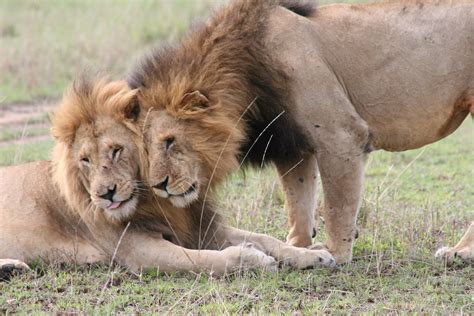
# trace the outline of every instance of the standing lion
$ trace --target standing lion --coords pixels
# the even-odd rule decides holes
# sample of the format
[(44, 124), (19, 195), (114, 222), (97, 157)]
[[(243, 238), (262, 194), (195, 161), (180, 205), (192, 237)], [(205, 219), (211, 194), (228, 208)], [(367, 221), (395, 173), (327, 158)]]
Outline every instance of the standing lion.
[[(272, 162), (279, 173), (286, 199), (290, 230), (287, 239), (288, 244), (304, 247), (310, 246), (315, 229), (316, 181), (319, 170), (324, 192), (324, 202), (321, 211), (325, 219), (327, 238), (326, 246), (339, 263), (351, 262), (356, 229), (355, 225), (363, 189), (364, 163), (368, 154), (375, 150), (402, 151), (421, 147), (439, 140), (453, 132), (474, 109), (474, 5), (472, 1), (406, 1), (359, 5), (331, 5), (319, 8), (297, 1), (261, 0), (235, 0), (214, 15), (200, 28), (191, 32), (177, 45), (164, 47), (143, 59), (130, 76), (129, 85), (138, 91), (138, 100), (146, 116), (150, 160), (149, 183), (159, 196), (167, 198), (176, 206), (188, 205), (197, 200), (205, 202), (209, 192), (229, 173), (248, 163)], [(444, 249), (439, 253), (458, 254), (466, 260), (474, 258), (473, 226), (455, 249)]]

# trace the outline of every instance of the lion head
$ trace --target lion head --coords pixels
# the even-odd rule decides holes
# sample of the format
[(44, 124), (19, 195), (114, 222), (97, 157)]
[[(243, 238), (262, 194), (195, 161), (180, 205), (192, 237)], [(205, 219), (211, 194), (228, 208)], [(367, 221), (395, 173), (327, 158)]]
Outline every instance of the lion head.
[(182, 93), (180, 98), (166, 100), (166, 93), (158, 93), (153, 89), (153, 97), (146, 92), (139, 91), (137, 96), (144, 118), (145, 141), (148, 151), (149, 166), (148, 175), (148, 184), (158, 196), (169, 199), (177, 207), (183, 207), (188, 206), (216, 184), (232, 169), (238, 165), (235, 154), (239, 148), (242, 134), (236, 123), (216, 111), (220, 104), (211, 104), (208, 98), (198, 91)]
[(60, 105), (54, 114), (52, 121), (52, 132), (57, 141), (53, 154), (53, 176), (56, 183), (69, 204), (76, 210), (82, 211), (94, 207), (98, 210), (102, 210), (106, 218), (113, 222), (119, 222), (127, 219), (135, 212), (138, 202), (140, 187), (140, 163), (144, 155), (141, 148), (142, 139), (140, 135), (140, 129), (134, 125), (139, 113), (139, 108), (135, 100), (136, 91), (129, 89), (125, 82), (119, 81), (102, 80), (81, 80), (77, 82), (66, 92)]

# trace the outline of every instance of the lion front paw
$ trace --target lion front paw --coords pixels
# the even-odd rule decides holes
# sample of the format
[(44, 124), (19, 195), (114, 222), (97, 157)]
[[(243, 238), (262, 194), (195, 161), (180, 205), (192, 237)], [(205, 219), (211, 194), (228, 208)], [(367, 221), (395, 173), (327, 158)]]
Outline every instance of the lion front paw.
[(232, 246), (225, 249), (222, 251), (225, 253), (227, 261), (227, 270), (231, 272), (234, 271), (261, 269), (271, 272), (276, 272), (278, 268), (276, 260), (272, 257), (267, 255), (261, 251), (257, 249), (250, 243), (244, 243), (238, 246)]
[(13, 275), (17, 275), (25, 272), (30, 270), (29, 266), (25, 263), (21, 261), (12, 259), (0, 259), (0, 280), (9, 280)]
[(458, 258), (465, 262), (474, 262), (474, 249), (468, 248), (470, 247), (465, 247), (461, 249), (457, 249), (454, 247), (443, 247), (439, 249), (435, 252), (435, 257), (444, 260), (447, 264), (451, 264), (456, 260), (454, 259)]
[(310, 269), (319, 266), (333, 267), (336, 266), (336, 262), (334, 258), (328, 251), (324, 249), (314, 250), (302, 248), (295, 248), (288, 251), (285, 251), (285, 255), (282, 259), (283, 263), (284, 264), (297, 269)]
[(312, 250), (325, 250), (327, 251), (332, 255), (336, 262), (336, 264), (347, 264), (352, 262), (352, 252), (351, 248), (348, 248), (340, 250), (340, 251), (328, 249), (327, 245), (323, 243), (315, 243), (307, 248), (307, 249)]

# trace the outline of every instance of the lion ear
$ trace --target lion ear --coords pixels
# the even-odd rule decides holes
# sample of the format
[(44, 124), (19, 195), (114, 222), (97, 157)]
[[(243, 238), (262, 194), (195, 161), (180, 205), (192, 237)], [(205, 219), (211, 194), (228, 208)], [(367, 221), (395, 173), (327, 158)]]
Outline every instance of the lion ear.
[(140, 105), (137, 97), (136, 94), (124, 108), (123, 110), (123, 114), (125, 118), (130, 120), (135, 121), (138, 119), (140, 112)]
[(181, 102), (181, 110), (185, 112), (190, 114), (203, 112), (204, 111), (208, 109), (210, 104), (208, 98), (202, 93), (198, 90), (195, 90), (195, 91), (188, 93), (185, 94)]

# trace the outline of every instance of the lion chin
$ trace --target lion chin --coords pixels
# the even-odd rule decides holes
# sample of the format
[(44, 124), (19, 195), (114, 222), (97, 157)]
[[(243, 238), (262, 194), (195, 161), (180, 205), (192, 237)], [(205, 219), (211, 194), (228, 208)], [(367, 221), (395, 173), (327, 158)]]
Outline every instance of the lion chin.
[(107, 219), (113, 222), (122, 222), (126, 221), (132, 217), (132, 216), (136, 211), (138, 203), (138, 198), (134, 196), (128, 200), (123, 202), (116, 208), (102, 208)]
[(186, 208), (194, 202), (199, 199), (199, 188), (193, 184), (188, 190), (181, 194), (173, 194), (166, 191), (154, 188), (153, 191), (156, 195), (163, 198), (167, 198), (175, 207), (180, 208)]

